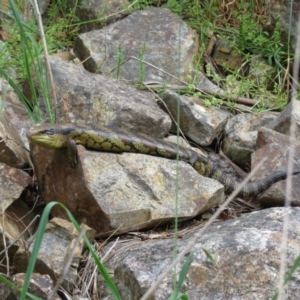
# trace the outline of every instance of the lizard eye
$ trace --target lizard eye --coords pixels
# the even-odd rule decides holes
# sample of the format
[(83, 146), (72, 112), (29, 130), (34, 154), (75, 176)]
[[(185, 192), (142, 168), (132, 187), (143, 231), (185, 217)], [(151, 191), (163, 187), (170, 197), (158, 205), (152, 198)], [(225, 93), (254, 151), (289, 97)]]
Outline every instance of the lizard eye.
[(53, 135), (57, 133), (57, 130), (56, 130), (52, 128), (53, 129), (49, 129), (41, 131), (41, 134), (46, 135)]

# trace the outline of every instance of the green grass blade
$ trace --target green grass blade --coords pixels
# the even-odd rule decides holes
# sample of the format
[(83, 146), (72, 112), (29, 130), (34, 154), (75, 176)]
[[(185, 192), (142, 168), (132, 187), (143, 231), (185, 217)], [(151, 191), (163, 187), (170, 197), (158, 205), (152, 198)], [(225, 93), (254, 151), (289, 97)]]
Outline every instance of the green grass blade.
[(27, 113), (30, 119), (34, 122), (35, 122), (39, 121), (32, 112), (32, 106), (29, 101), (17, 85), (8, 75), (0, 66), (0, 75), (4, 76), (3, 77), (9, 84), (14, 90), (17, 95), (21, 101), (24, 105)]
[(4, 89), (2, 97), (0, 104), (0, 116), (1, 118), (5, 105), (7, 93), (6, 89)]
[(205, 254), (208, 260), (215, 266), (216, 264), (216, 262), (212, 255), (211, 255), (209, 251), (204, 248), (202, 250)]
[(188, 296), (185, 294), (179, 292), (177, 295), (177, 296), (176, 300), (178, 299), (185, 300), (189, 300)]
[(177, 287), (176, 289), (171, 295), (168, 299), (169, 300), (178, 300), (176, 299), (188, 300), (188, 298), (184, 293), (183, 295), (180, 291), (185, 280), (189, 269), (191, 264), (195, 257), (195, 253), (193, 251), (188, 257), (187, 259), (183, 265), (181, 270), (179, 276)]
[(17, 23), (22, 33), (23, 31), (24, 33), (23, 22), (21, 20), (19, 11), (18, 10), (13, 0), (9, 0), (10, 7), (12, 11), (13, 15), (13, 18)]
[[(85, 234), (83, 237), (85, 242), (97, 265), (99, 270), (101, 273), (113, 296), (114, 296), (114, 299), (121, 300), (121, 298), (115, 286), (115, 285), (109, 275), (109, 274), (97, 255), (94, 250), (92, 246), (86, 236)], [(64, 207), (67, 213), (69, 218), (79, 233), (81, 229), (79, 225), (73, 216), (67, 208), (62, 204), (59, 204), (63, 207)]]
[(186, 279), (187, 274), (191, 264), (195, 257), (195, 253), (193, 251), (188, 257), (183, 266), (180, 273), (178, 283), (178, 290), (181, 290), (183, 284), (185, 279)]
[(185, 300), (189, 300), (188, 296), (187, 295), (180, 292), (178, 292), (176, 296), (174, 293), (167, 299), (170, 300), (180, 300), (178, 299)]
[[(25, 23), (21, 20), (19, 12), (13, 0), (8, 0), (11, 8), (12, 14), (11, 18), (14, 20), (18, 27), (20, 34), (20, 46), (22, 50), (22, 58), (23, 66), (32, 96), (32, 111), (35, 116), (35, 121), (38, 122), (42, 121), (43, 116), (41, 108), (36, 91), (32, 74), (32, 68), (33, 68), (40, 87), (42, 92), (42, 97), (44, 100), (47, 113), (51, 122), (55, 122), (55, 116), (52, 101), (51, 103), (50, 95), (49, 80), (47, 80), (47, 72), (43, 72), (43, 65), (40, 58), (41, 56), (41, 47), (36, 40), (36, 35), (40, 33), (35, 29), (35, 26), (30, 27)], [(23, 101), (23, 97), (20, 97), (20, 100)], [(15, 88), (15, 84), (13, 88)]]
[[(30, 26), (27, 24), (23, 22), (22, 23), (22, 24), (26, 30), (30, 31), (35, 35), (39, 35), (39, 31), (31, 26)], [(0, 8), (0, 13), (4, 15), (8, 18), (13, 20), (14, 21), (15, 21), (15, 17), (6, 11), (5, 11), (1, 9)]]

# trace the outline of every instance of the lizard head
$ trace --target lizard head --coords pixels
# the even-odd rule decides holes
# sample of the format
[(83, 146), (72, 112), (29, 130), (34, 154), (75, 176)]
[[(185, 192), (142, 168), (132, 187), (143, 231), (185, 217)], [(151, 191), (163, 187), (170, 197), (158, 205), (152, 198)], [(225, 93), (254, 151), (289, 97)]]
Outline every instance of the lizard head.
[(67, 147), (67, 137), (62, 127), (56, 124), (40, 124), (42, 125), (37, 125), (33, 126), (27, 134), (27, 137), (29, 141), (45, 148), (49, 148), (56, 149), (63, 148)]

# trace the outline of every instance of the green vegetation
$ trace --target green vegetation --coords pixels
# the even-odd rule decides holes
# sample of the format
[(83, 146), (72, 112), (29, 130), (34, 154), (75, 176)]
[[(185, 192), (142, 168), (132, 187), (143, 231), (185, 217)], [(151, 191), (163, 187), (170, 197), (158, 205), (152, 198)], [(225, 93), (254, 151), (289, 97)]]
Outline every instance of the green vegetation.
[[(232, 70), (225, 63), (222, 67), (223, 73), (228, 77), (221, 79), (220, 75), (211, 73), (210, 66), (206, 65), (206, 73), (209, 78), (226, 90), (227, 86), (223, 86), (224, 81), (228, 85), (235, 84), (239, 89), (234, 91), (238, 97), (248, 97), (259, 101), (252, 110), (260, 112), (269, 109), (282, 109), (288, 97), (288, 62), (291, 57), (281, 40), (279, 22), (275, 28), (274, 32), (269, 32), (263, 29), (261, 24), (265, 16), (261, 5), (255, 1), (237, 1), (230, 5), (222, 4), (218, 1), (212, 0), (201, 1), (197, 0), (160, 0), (131, 0), (131, 6), (136, 10), (151, 7), (166, 7), (178, 14), (188, 24), (198, 32), (200, 42), (199, 53), (196, 64), (199, 69), (204, 65), (203, 57), (212, 32), (217, 33), (221, 39), (227, 41), (229, 46), (238, 55), (242, 55), (243, 66), (248, 66), (255, 57), (263, 57), (273, 68), (273, 74), (268, 76), (258, 83), (245, 74), (241, 74), (241, 65)], [(3, 23), (4, 30), (9, 28), (7, 41), (0, 55), (0, 74), (7, 79), (17, 93), (30, 117), (35, 123), (46, 119), (55, 122), (54, 102), (49, 76), (42, 68), (40, 56), (44, 53), (36, 20), (36, 16), (27, 22), (21, 21), (19, 10), (12, 0), (9, 0), (13, 14), (4, 13), (10, 20)], [(47, 12), (47, 20), (44, 28), (45, 32), (45, 39), (49, 54), (54, 53), (72, 46), (81, 24), (75, 14), (76, 6), (70, 11), (65, 10), (65, 0), (60, 0), (52, 3)], [(207, 106), (214, 106), (227, 105), (234, 109), (234, 101), (227, 96), (205, 95), (190, 86), (180, 92), (202, 99)], [(145, 66), (142, 61), (145, 49), (143, 47), (140, 54), (140, 73), (137, 81), (142, 82), (145, 72)], [(38, 99), (33, 84), (34, 80), (38, 81), (42, 94), (44, 111)], [(120, 47), (116, 75), (117, 79), (123, 62), (122, 50)], [(26, 80), (30, 93), (22, 93), (21, 84)], [(16, 70), (17, 78), (13, 78), (8, 75), (12, 66)], [(229, 89), (228, 94), (232, 94), (233, 90)], [(273, 83), (266, 85), (266, 80)], [(11, 55), (11, 59), (7, 59), (7, 55)]]
[[(216, 32), (237, 54), (242, 56), (243, 64), (247, 65), (258, 56), (263, 57), (274, 69), (273, 74), (257, 83), (241, 72), (241, 65), (233, 69), (224, 64), (223, 71), (226, 76), (225, 81), (220, 75), (212, 72), (210, 65), (206, 66), (205, 71), (212, 81), (220, 85), (231, 94), (233, 89), (237, 96), (260, 100), (253, 110), (259, 112), (268, 109), (282, 109), (286, 103), (288, 96), (289, 62), (292, 56), (284, 46), (280, 38), (280, 23), (277, 24), (273, 32), (266, 31), (260, 25), (265, 16), (259, 1), (233, 1), (231, 5), (215, 0), (136, 0), (131, 2), (134, 9), (138, 10), (150, 7), (167, 7), (182, 18), (186, 22), (197, 31), (200, 43), (196, 66), (200, 69), (203, 65), (203, 56), (211, 36), (210, 32)], [(51, 81), (40, 58), (44, 51), (36, 16), (27, 22), (20, 18), (21, 5), (17, 6), (13, 0), (9, 0), (12, 14), (2, 11), (7, 17), (2, 26), (7, 32), (7, 39), (0, 54), (0, 75), (4, 77), (14, 89), (32, 121), (40, 122), (46, 119), (55, 122), (54, 100), (52, 90)], [(73, 45), (74, 40), (78, 33), (80, 24), (75, 14), (76, 5), (72, 11), (65, 12), (66, 1), (59, 0), (52, 3), (47, 12), (47, 21), (44, 28), (46, 45), (49, 53), (55, 53), (59, 50), (64, 50)], [(225, 104), (234, 110), (236, 102), (226, 96), (212, 95), (205, 95), (197, 89), (195, 79), (191, 76), (185, 90), (179, 91), (203, 100), (207, 106), (220, 106)], [(25, 299), (26, 293), (50, 210), (55, 203), (48, 205), (43, 215), (35, 244), (21, 298)], [(187, 296), (180, 292), (187, 273), (194, 256), (191, 255), (181, 270), (178, 283), (173, 294), (169, 299), (187, 299)], [(115, 299), (121, 299), (115, 287), (91, 246), (85, 238), (88, 247), (91, 252)], [(138, 77), (140, 87), (145, 74), (145, 66), (143, 62), (144, 55), (147, 45), (143, 44), (139, 57), (139, 65), (140, 73)], [(118, 49), (116, 76), (118, 79), (121, 66), (124, 62), (121, 45)], [(28, 86), (29, 93), (24, 93), (21, 87), (25, 80)], [(298, 258), (289, 274), (290, 277), (300, 263)], [(69, 216), (77, 230), (81, 229), (68, 211)], [(43, 95), (38, 96), (35, 89), (37, 83)], [(214, 264), (212, 256), (205, 250), (209, 260)], [(1, 280), (14, 287), (4, 277), (0, 276)], [(10, 73), (12, 66), (17, 76)], [(0, 106), (0, 113), (3, 108), (3, 101)], [(270, 85), (265, 83), (271, 81)]]
[[(53, 89), (51, 85), (50, 75), (46, 70), (45, 66), (42, 62), (41, 57), (44, 53), (40, 31), (34, 18), (27, 22), (23, 21), (20, 10), (13, 0), (9, 0), (12, 14), (1, 11), (7, 18), (2, 25), (3, 29), (7, 32), (7, 40), (2, 50), (0, 57), (0, 73), (8, 82), (17, 94), (28, 114), (28, 115), (33, 122), (39, 122), (47, 120), (53, 122), (55, 121), (54, 100)], [(49, 53), (55, 53), (60, 49), (64, 49), (72, 45), (74, 37), (78, 34), (78, 25), (73, 26), (71, 20), (75, 19), (74, 14), (70, 12), (61, 16), (58, 15), (61, 11), (58, 6), (51, 6), (48, 11), (48, 22), (45, 27), (45, 41)], [(36, 92), (35, 85), (38, 85), (41, 91), (40, 100)], [(10, 73), (10, 67), (13, 67), (17, 76), (13, 77)], [(21, 87), (25, 83), (27, 92), (25, 94)], [(62, 5), (64, 3), (58, 2)]]
[[(280, 110), (285, 106), (288, 96), (289, 91), (286, 87), (289, 83), (288, 69), (289, 67), (288, 62), (292, 56), (282, 42), (280, 29), (281, 24), (277, 23), (273, 32), (269, 32), (261, 26), (266, 18), (265, 11), (262, 3), (258, 1), (237, 1), (228, 3), (212, 0), (207, 0), (203, 1), (195, 0), (186, 0), (178, 1), (174, 0), (160, 1), (142, 0), (134, 5), (134, 9), (142, 9), (150, 7), (167, 7), (175, 13), (180, 15), (184, 21), (197, 31), (199, 37), (200, 45), (199, 57), (200, 61), (199, 66), (201, 67), (205, 64), (202, 59), (210, 39), (212, 32), (217, 33), (220, 38), (228, 43), (233, 52), (242, 57), (242, 62), (244, 67), (248, 67), (253, 60), (258, 57), (265, 59), (265, 63), (261, 65), (262, 70), (268, 64), (274, 68), (272, 74), (265, 75), (258, 81), (241, 72), (242, 66), (240, 65), (234, 69), (230, 68), (225, 64), (221, 68), (226, 77), (223, 81), (218, 74), (211, 74), (209, 65), (206, 66), (206, 74), (212, 81), (220, 85), (226, 91), (227, 87), (220, 84), (220, 81), (225, 82), (230, 85), (235, 84), (235, 93), (237, 97), (245, 97), (259, 101), (251, 110), (255, 112), (259, 112), (271, 109)], [(207, 106), (219, 106), (225, 104), (233, 109), (235, 101), (229, 98), (210, 95), (204, 95), (195, 90), (191, 90), (191, 86), (188, 86), (186, 90), (181, 92), (202, 99)], [(228, 95), (232, 95), (232, 89), (228, 89)]]
[(143, 81), (144, 81), (145, 73), (146, 72), (145, 65), (143, 62), (144, 58), (144, 56), (146, 49), (146, 44), (147, 43), (143, 42), (142, 47), (140, 51), (139, 58), (138, 56), (139, 60), (139, 68), (140, 68), (139, 72), (139, 76), (138, 80), (139, 86), (141, 86)]
[(116, 77), (116, 79), (118, 79), (120, 74), (121, 67), (124, 62), (124, 57), (122, 51), (122, 45), (120, 44), (118, 45), (117, 60)]

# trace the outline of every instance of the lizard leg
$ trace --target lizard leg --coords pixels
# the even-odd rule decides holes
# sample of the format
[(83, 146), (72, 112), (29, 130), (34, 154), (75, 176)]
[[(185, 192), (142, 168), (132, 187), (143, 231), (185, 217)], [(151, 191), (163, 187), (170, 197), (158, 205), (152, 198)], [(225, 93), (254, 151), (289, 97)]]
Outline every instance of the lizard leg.
[(77, 164), (78, 162), (78, 154), (76, 142), (72, 139), (70, 139), (67, 141), (68, 149), (68, 155), (70, 164), (73, 169)]

